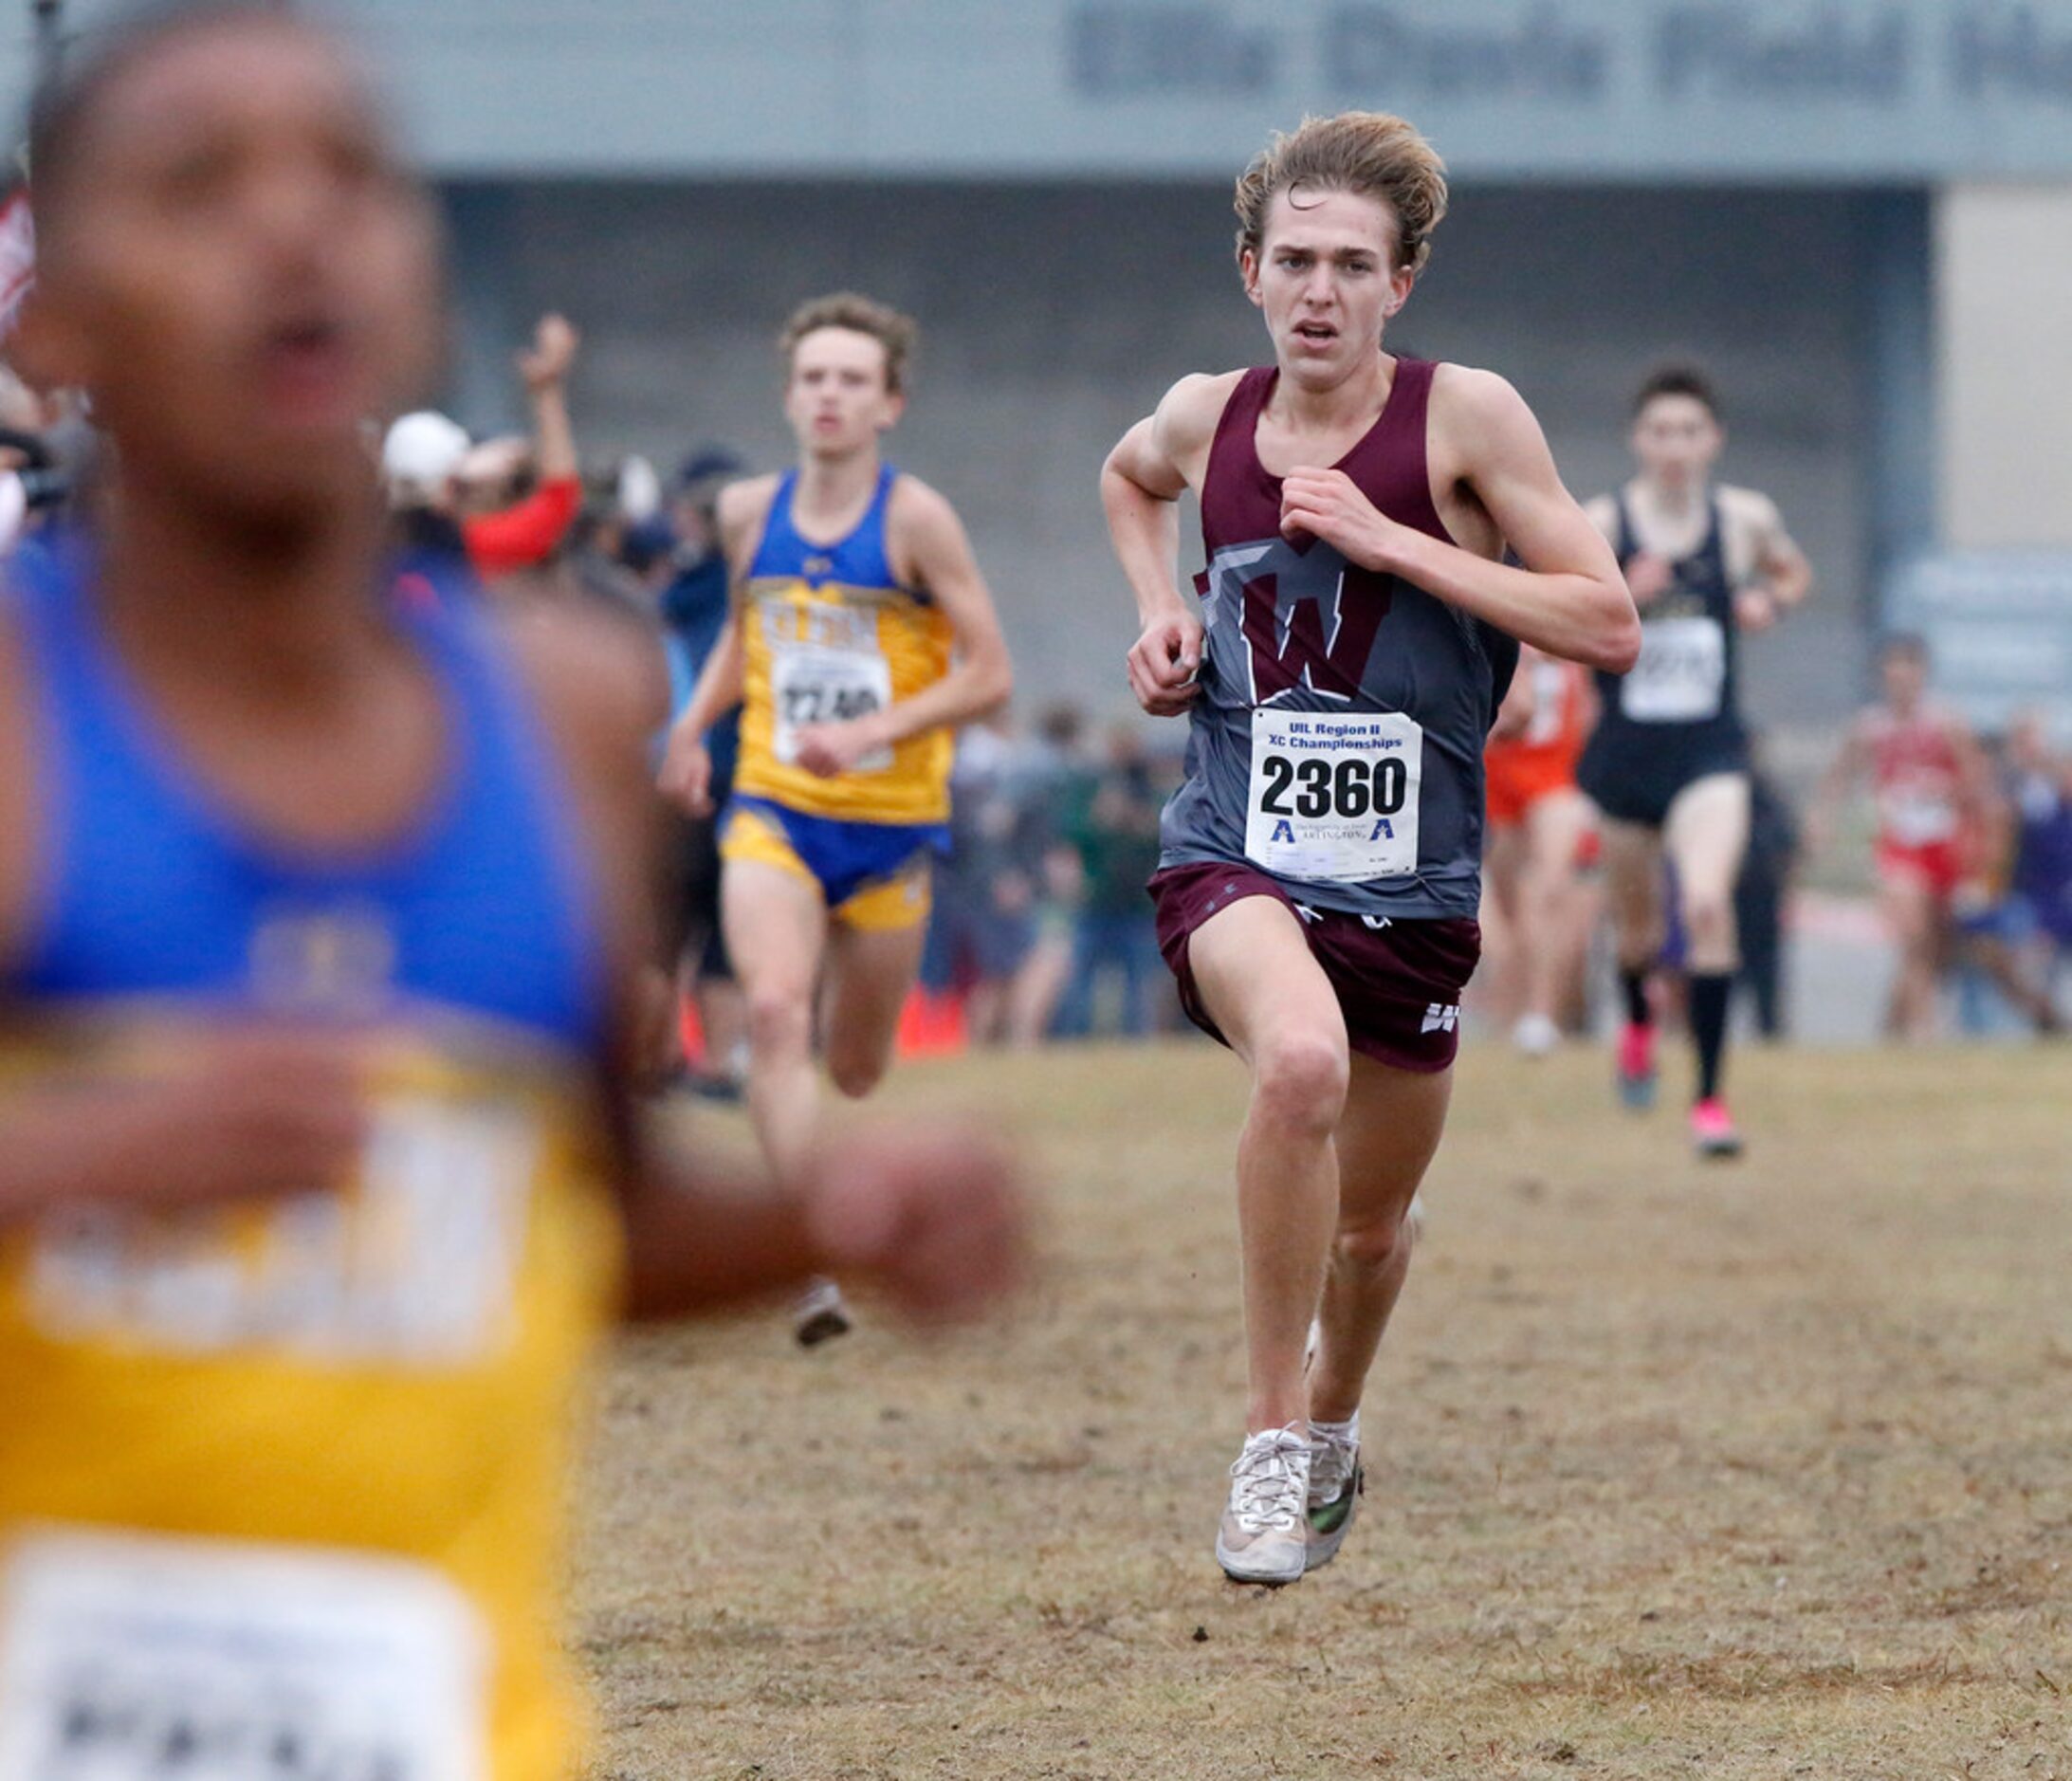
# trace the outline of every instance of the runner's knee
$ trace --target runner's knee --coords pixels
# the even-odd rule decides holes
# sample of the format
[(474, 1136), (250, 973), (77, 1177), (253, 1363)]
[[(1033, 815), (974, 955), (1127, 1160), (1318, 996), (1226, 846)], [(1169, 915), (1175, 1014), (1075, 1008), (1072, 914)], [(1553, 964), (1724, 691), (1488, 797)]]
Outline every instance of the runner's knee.
[(810, 1048), (811, 1025), (808, 996), (786, 983), (754, 985), (746, 995), (746, 1014), (751, 1048), (760, 1058), (804, 1054)]
[(1341, 1225), (1334, 1239), (1335, 1257), (1339, 1264), (1364, 1273), (1382, 1273), (1414, 1241), (1409, 1221), (1400, 1209), (1393, 1218), (1365, 1220)]
[(1730, 939), (1734, 931), (1734, 902), (1723, 891), (1704, 890), (1685, 894), (1682, 915), (1694, 946), (1703, 939)]
[(1654, 968), (1659, 958), (1667, 937), (1664, 926), (1658, 917), (1644, 922), (1623, 922), (1616, 924), (1616, 955), (1621, 970), (1645, 972)]
[(827, 1060), (830, 1078), (839, 1093), (850, 1099), (860, 1099), (869, 1095), (885, 1077), (889, 1060), (883, 1051), (870, 1051), (854, 1046), (831, 1046)]
[(1258, 1047), (1255, 1067), (1255, 1107), (1276, 1123), (1293, 1128), (1330, 1129), (1336, 1126), (1344, 1108), (1349, 1076), (1349, 1063), (1345, 1049), (1329, 1036), (1295, 1031), (1271, 1037)]
[(1724, 968), (1734, 955), (1734, 903), (1725, 891), (1701, 890), (1685, 892), (1682, 906), (1685, 931), (1691, 943), (1691, 962), (1697, 967)]

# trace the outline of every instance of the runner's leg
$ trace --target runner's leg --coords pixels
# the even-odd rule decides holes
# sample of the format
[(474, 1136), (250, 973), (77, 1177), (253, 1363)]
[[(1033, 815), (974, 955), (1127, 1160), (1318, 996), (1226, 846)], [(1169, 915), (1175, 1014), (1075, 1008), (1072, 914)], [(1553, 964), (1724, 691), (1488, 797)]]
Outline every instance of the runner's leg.
[(1615, 1074), (1620, 1098), (1629, 1109), (1645, 1110), (1654, 1104), (1656, 1079), (1654, 1013), (1649, 995), (1649, 977), (1660, 954), (1665, 939), (1660, 836), (1648, 826), (1605, 817), (1602, 832), (1604, 900), (1610, 913), (1622, 1008), (1622, 1025), (1616, 1053)]
[(1649, 1021), (1645, 1000), (1645, 982), (1658, 958), (1665, 936), (1661, 899), (1661, 835), (1647, 826), (1606, 817), (1604, 822), (1602, 850), (1607, 906), (1613, 927), (1616, 961), (1623, 991), (1625, 1019), (1643, 1025)]
[(802, 1171), (818, 1136), (818, 1092), (812, 1049), (814, 998), (827, 940), (828, 915), (818, 884), (781, 868), (752, 860), (730, 860), (724, 868), (722, 895), (723, 918), (727, 945), (745, 1000), (751, 1056), (748, 1096), (751, 1118), (765, 1158), (775, 1176), (787, 1180)]
[(1483, 950), (1474, 993), (1476, 1009), (1500, 1030), (1507, 1031), (1526, 1005), (1523, 985), (1523, 941), (1518, 892), (1525, 848), (1522, 823), (1491, 824), (1487, 832), (1478, 918)]
[(1687, 938), (1692, 1035), (1697, 1053), (1696, 1102), (1715, 1099), (1723, 1073), (1728, 1006), (1738, 957), (1732, 895), (1746, 850), (1750, 824), (1750, 783), (1745, 773), (1718, 773), (1693, 781), (1672, 800), (1664, 829), (1664, 846), (1676, 868), (1682, 918)]
[(1577, 899), (1577, 856), (1590, 817), (1590, 806), (1580, 793), (1568, 788), (1540, 797), (1529, 807), (1525, 825), (1527, 858), (1518, 891), (1524, 941), (1524, 1010), (1557, 1024), (1562, 994), (1574, 967), (1571, 952), (1576, 925), (1572, 909)]
[(1936, 944), (1933, 890), (1919, 874), (1893, 868), (1881, 876), (1879, 891), (1879, 911), (1896, 950), (1895, 968), (1885, 1014), (1885, 1032), (1889, 1037), (1907, 1039), (1926, 1037), (1932, 1022), (1939, 948)]
[(1337, 1221), (1322, 1299), (1321, 1342), (1309, 1374), (1309, 1409), (1312, 1419), (1346, 1422), (1358, 1409), (1366, 1376), (1406, 1276), (1413, 1244), (1406, 1211), (1439, 1144), (1450, 1096), (1452, 1071), (1418, 1074), (1352, 1054), (1349, 1089), (1334, 1138), (1340, 1181)]
[(824, 1050), (830, 1076), (842, 1095), (857, 1099), (871, 1092), (882, 1079), (892, 1057), (902, 1013), (918, 976), (926, 929), (925, 921), (895, 928), (860, 928), (838, 920), (834, 923), (829, 949), (829, 998)]
[(1349, 1067), (1346, 1026), (1334, 989), (1310, 950), (1297, 915), (1274, 898), (1251, 895), (1229, 905), (1209, 918), (1188, 940), (1188, 964), (1201, 1004), (1252, 1073), (1252, 1094), (1237, 1161), (1248, 1369), (1248, 1433), (1307, 1423), (1303, 1366), (1308, 1329), (1319, 1304), (1340, 1195), (1331, 1136), (1345, 1111)]

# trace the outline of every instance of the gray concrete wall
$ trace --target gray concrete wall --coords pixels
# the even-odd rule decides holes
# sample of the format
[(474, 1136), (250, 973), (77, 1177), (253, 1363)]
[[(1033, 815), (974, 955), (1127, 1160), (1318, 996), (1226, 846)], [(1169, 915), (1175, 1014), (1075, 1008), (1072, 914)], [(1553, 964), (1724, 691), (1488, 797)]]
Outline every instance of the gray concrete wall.
[[(412, 133), (433, 166), (448, 176), (1054, 176), (1213, 175), (1308, 112), (1375, 106), (1415, 118), (1464, 177), (1546, 179), (1874, 181), (2064, 174), (2072, 158), (2072, 11), (2060, 0), (297, 0), (342, 17), (386, 62)], [(16, 100), (29, 66), (27, 6), (0, 7), (0, 99)], [(66, 28), (84, 39), (129, 0), (59, 0)]]
[[(963, 510), (1002, 605), (1026, 688), (1036, 699), (1073, 692), (1099, 709), (1127, 702), (1119, 662), (1131, 634), (1127, 597), (1108, 555), (1093, 483), (1105, 449), (1180, 373), (1263, 358), (1265, 338), (1232, 272), (1227, 187), (770, 185), (723, 187), (546, 185), (520, 188), (504, 207), (510, 312), (563, 305), (591, 337), (577, 395), (585, 445), (677, 457), (700, 440), (727, 440), (763, 465), (787, 458), (772, 337), (786, 308), (810, 293), (852, 285), (913, 310), (925, 330), (912, 411), (894, 441), (898, 461), (944, 488)], [(1767, 721), (1827, 724), (1861, 690), (1861, 618), (1866, 597), (1867, 384), (1861, 200), (1815, 192), (1713, 193), (1467, 188), (1439, 237), (1436, 260), (1391, 338), (1403, 350), (1494, 366), (1516, 381), (1542, 416), (1570, 487), (1586, 495), (1623, 475), (1627, 395), (1642, 369), (1660, 355), (1696, 355), (1716, 373), (1729, 407), (1728, 478), (1772, 490), (1822, 575), (1815, 613), (1752, 651), (1751, 698)]]
[(2041, 547), (2072, 550), (2072, 184), (1951, 187), (1938, 193), (1935, 209), (1935, 291), (1941, 317), (1939, 358), (1944, 540), (1956, 550)]

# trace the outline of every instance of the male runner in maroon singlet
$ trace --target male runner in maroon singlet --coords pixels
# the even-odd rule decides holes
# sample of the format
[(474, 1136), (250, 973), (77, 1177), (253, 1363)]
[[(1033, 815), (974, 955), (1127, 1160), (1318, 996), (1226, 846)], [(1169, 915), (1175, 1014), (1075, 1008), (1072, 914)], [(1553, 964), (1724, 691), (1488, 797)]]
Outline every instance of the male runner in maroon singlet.
[[(1536, 421), (1513, 388), (1491, 373), (1399, 358), (1383, 350), (1384, 327), (1407, 300), (1446, 202), (1440, 161), (1405, 121), (1349, 112), (1276, 138), (1238, 181), (1238, 259), (1247, 296), (1263, 310), (1276, 362), (1263, 368), (1183, 378), (1110, 453), (1101, 482), (1113, 542), (1138, 602), (1144, 630), (1128, 661), (1132, 690), (1154, 715), (1192, 710), (1186, 780), (1165, 811), (1161, 872), (1153, 881), (1163, 944), (1191, 1017), (1237, 1051), (1253, 1079), (1237, 1165), (1249, 1375), (1247, 1431), (1217, 1541), (1218, 1561), (1235, 1580), (1286, 1584), (1333, 1557), (1357, 1504), (1360, 1394), (1410, 1259), (1404, 1215), (1439, 1141), (1448, 1099), (1459, 996), (1476, 962), (1483, 740), (1523, 639), (1550, 654), (1621, 671), (1639, 650), (1637, 615), (1608, 548), (1562, 485)], [(1195, 605), (1176, 588), (1178, 497), (1199, 492), (1208, 560)], [(1305, 1374), (1305, 1335), (1314, 1315), (1320, 1342)]]

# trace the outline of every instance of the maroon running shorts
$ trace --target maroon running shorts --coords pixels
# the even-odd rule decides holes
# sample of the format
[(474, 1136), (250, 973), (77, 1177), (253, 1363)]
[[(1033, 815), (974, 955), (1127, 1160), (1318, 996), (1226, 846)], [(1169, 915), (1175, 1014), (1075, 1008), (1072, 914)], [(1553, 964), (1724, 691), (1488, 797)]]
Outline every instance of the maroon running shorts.
[(1201, 1004), (1187, 960), (1191, 934), (1219, 910), (1246, 896), (1269, 895), (1294, 912), (1315, 958), (1337, 993), (1352, 1050), (1391, 1067), (1421, 1074), (1443, 1072), (1457, 1057), (1460, 998), (1480, 956), (1478, 923), (1460, 917), (1394, 920), (1372, 927), (1359, 915), (1301, 906), (1276, 880), (1245, 864), (1191, 863), (1162, 870), (1150, 881), (1160, 949), (1178, 982), (1183, 1008), (1196, 1026), (1227, 1044)]

